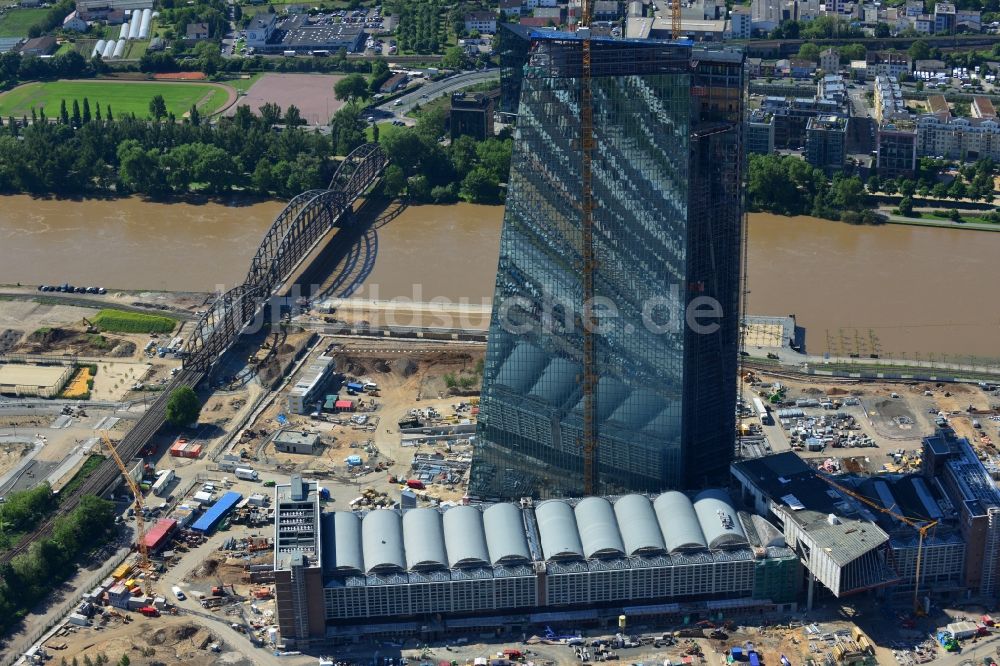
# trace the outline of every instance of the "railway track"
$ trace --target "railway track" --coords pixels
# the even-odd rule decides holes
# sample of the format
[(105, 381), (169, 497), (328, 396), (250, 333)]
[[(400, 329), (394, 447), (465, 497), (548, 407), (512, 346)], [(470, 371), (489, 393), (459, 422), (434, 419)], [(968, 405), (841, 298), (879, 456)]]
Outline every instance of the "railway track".
[[(108, 458), (69, 496), (61, 497), (58, 509), (33, 532), (23, 537), (18, 545), (0, 555), (0, 563), (8, 563), (15, 557), (28, 551), (33, 543), (39, 539), (49, 536), (57, 519), (73, 511), (79, 504), (83, 496), (88, 495), (100, 496), (121, 479), (120, 472), (114, 461)], [(193, 388), (200, 382), (204, 375), (200, 371), (186, 370), (179, 373), (147, 410), (143, 416), (115, 447), (123, 460), (130, 460), (137, 456), (139, 452), (157, 432), (165, 420), (166, 406), (170, 394), (173, 390), (182, 386)]]

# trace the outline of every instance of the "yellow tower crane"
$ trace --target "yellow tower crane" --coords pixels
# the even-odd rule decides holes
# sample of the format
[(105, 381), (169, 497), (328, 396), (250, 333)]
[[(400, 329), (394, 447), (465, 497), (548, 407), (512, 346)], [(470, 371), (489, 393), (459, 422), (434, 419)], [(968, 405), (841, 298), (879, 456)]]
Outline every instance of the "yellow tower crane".
[(913, 603), (914, 613), (920, 616), (925, 615), (923, 608), (919, 602), (919, 591), (922, 556), (925, 537), (928, 532), (938, 524), (938, 520), (915, 520), (886, 508), (864, 496), (842, 485), (823, 475), (817, 475), (822, 479), (841, 492), (855, 499), (880, 512), (888, 515), (912, 527), (918, 531), (919, 537), (918, 548), (915, 566), (914, 581)]
[(104, 445), (119, 468), (129, 489), (133, 495), (136, 524), (136, 545), (139, 556), (139, 568), (143, 575), (143, 588), (146, 596), (152, 596), (152, 569), (148, 554), (148, 548), (145, 541), (145, 527), (143, 513), (144, 509), (142, 492), (136, 481), (132, 478), (109, 436), (105, 432), (101, 438)]
[(681, 7), (680, 0), (670, 0), (671, 6), (671, 27), (672, 39), (676, 40), (680, 38), (682, 30), (681, 16)]

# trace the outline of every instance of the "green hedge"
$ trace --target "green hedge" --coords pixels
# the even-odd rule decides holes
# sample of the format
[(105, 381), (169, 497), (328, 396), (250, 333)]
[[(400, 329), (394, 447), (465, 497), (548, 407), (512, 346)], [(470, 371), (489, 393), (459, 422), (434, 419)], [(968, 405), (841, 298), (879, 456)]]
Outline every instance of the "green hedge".
[(168, 317), (130, 312), (111, 309), (103, 309), (93, 318), (93, 324), (103, 331), (122, 333), (170, 333), (176, 325), (176, 320)]

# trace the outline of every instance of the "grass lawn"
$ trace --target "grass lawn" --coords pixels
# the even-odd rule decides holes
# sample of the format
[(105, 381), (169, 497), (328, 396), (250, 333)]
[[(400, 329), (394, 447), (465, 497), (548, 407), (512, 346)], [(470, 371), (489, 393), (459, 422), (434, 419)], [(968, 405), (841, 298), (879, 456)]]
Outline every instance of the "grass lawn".
[(176, 325), (176, 320), (169, 317), (110, 309), (103, 309), (92, 319), (92, 323), (98, 328), (103, 331), (130, 333), (170, 333)]
[(17, 8), (6, 11), (0, 18), (0, 37), (26, 37), (31, 26), (43, 19), (48, 10), (43, 8)]
[(0, 95), (0, 117), (12, 116), (17, 117), (30, 115), (32, 107), (37, 109), (45, 107), (47, 116), (52, 117), (58, 114), (61, 100), (66, 100), (67, 106), (71, 108), (73, 99), (89, 98), (92, 107), (98, 102), (104, 110), (110, 104), (115, 115), (134, 113), (139, 118), (149, 117), (148, 105), (151, 98), (158, 94), (163, 95), (168, 111), (173, 113), (179, 118), (196, 103), (203, 114), (214, 112), (224, 104), (227, 96), (224, 90), (208, 85), (192, 83), (160, 83), (108, 81), (57, 81), (25, 84)]
[[(391, 121), (385, 121), (387, 122), (376, 123), (379, 129), (379, 141), (382, 142), (389, 136), (407, 128), (404, 127), (394, 126)], [(366, 128), (366, 137), (368, 141), (373, 141), (373, 131), (370, 123)]]

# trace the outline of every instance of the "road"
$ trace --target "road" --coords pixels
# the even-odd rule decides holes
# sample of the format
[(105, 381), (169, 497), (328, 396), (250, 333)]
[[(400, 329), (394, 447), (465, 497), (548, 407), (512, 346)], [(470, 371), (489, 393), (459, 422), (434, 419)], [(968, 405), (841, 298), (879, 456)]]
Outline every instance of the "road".
[(400, 97), (395, 100), (375, 107), (380, 111), (398, 118), (402, 118), (408, 115), (415, 105), (422, 104), (441, 96), (486, 81), (499, 78), (499, 68), (494, 68), (480, 71), (462, 73), (437, 81), (428, 82), (414, 91)]

